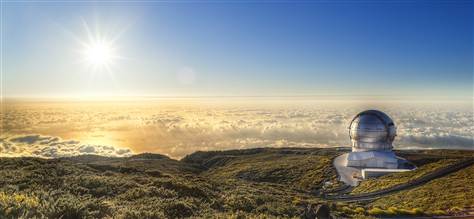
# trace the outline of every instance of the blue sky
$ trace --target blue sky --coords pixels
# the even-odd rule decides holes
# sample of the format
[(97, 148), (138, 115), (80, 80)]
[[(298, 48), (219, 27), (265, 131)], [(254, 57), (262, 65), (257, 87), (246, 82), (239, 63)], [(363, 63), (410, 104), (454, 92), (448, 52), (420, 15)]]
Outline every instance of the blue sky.
[[(70, 96), (93, 95), (220, 96), (261, 95), (358, 95), (435, 96), (466, 97), (472, 100), (473, 90), (473, 7), (472, 1), (385, 1), (380, 3), (369, 1), (328, 1), (308, 3), (234, 3), (167, 3), (163, 2), (63, 3), (45, 3), (9, 2), (3, 3), (3, 63), (4, 91), (7, 96)], [(82, 62), (80, 41), (88, 41), (83, 22), (87, 23), (93, 34), (100, 34), (108, 39), (115, 38), (116, 55), (123, 57), (111, 63), (111, 70), (91, 70)]]

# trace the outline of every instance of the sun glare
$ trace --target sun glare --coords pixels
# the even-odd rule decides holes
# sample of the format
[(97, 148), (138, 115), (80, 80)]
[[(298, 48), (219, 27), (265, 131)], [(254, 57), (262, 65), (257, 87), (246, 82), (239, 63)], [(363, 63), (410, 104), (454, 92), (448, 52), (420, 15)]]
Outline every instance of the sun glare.
[(115, 42), (119, 36), (107, 36), (102, 33), (106, 32), (108, 31), (101, 31), (97, 28), (93, 29), (96, 31), (91, 31), (88, 24), (83, 20), (84, 27), (87, 34), (85, 40), (78, 40), (81, 45), (80, 51), (82, 58), (82, 60), (91, 72), (98, 73), (106, 72), (112, 75), (112, 68), (116, 63), (116, 61), (120, 58), (118, 54)]
[(84, 51), (84, 57), (87, 63), (92, 66), (97, 67), (106, 67), (110, 65), (114, 58), (114, 49), (111, 45), (110, 43), (104, 42), (93, 42), (87, 45)]

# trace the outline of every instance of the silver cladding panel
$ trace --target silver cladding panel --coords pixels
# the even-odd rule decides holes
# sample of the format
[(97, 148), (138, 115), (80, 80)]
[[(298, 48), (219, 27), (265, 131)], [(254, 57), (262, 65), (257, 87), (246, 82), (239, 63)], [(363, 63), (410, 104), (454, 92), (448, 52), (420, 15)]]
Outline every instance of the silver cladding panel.
[(380, 111), (374, 110), (368, 110), (360, 113), (353, 119), (349, 127), (349, 132), (352, 144), (353, 151), (383, 151), (392, 150), (392, 143), (396, 135), (396, 128), (392, 120), (384, 113)]

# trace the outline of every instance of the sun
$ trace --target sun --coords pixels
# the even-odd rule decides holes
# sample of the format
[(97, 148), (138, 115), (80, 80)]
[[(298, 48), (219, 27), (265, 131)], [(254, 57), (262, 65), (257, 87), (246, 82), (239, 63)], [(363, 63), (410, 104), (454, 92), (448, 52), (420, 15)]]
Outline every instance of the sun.
[(112, 67), (117, 64), (117, 60), (121, 58), (118, 53), (116, 42), (119, 35), (115, 36), (109, 36), (102, 33), (106, 32), (108, 31), (101, 31), (97, 28), (92, 31), (88, 24), (83, 20), (84, 27), (86, 34), (85, 38), (81, 40), (77, 38), (81, 46), (79, 52), (82, 58), (82, 61), (91, 73), (107, 73), (112, 74)]
[(104, 69), (109, 70), (112, 65), (113, 65), (115, 60), (118, 56), (117, 55), (116, 50), (113, 43), (106, 40), (103, 39), (99, 40), (93, 40), (90, 42), (84, 44), (83, 52), (83, 58), (87, 65), (97, 70)]
[(116, 55), (113, 46), (108, 42), (99, 41), (97, 42), (92, 42), (86, 45), (84, 49), (84, 58), (87, 63), (92, 66), (99, 67), (106, 67), (111, 65)]

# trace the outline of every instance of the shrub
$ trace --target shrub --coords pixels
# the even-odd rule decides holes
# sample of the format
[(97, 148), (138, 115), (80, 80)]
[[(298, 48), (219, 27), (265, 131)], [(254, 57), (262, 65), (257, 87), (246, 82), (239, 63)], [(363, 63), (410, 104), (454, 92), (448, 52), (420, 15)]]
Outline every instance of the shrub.
[(127, 209), (123, 209), (116, 215), (114, 215), (114, 218), (127, 219), (140, 219), (144, 218), (151, 219), (159, 219), (164, 218), (163, 214), (161, 212), (153, 211), (138, 210), (134, 209), (126, 208)]
[(375, 207), (371, 209), (368, 211), (369, 216), (370, 215), (381, 215), (386, 214), (384, 213), (386, 212), (381, 209), (377, 207)]
[(459, 212), (463, 210), (463, 208), (456, 206), (452, 207), (450, 210), (451, 212), (455, 212), (455, 213)]
[(100, 199), (85, 197), (83, 198), (66, 193), (58, 195), (50, 194), (42, 198), (40, 209), (42, 215), (48, 218), (100, 218), (108, 216), (111, 212), (111, 208), (109, 204), (105, 202)]
[(293, 199), (292, 204), (295, 205), (299, 205), (304, 203), (300, 198), (296, 197), (294, 198)]
[(431, 214), (434, 215), (445, 215), (448, 213), (446, 211), (442, 210), (434, 210), (436, 211), (432, 211)]
[(424, 214), (424, 210), (420, 208), (413, 208), (411, 211), (413, 215), (420, 215)]
[(173, 181), (169, 180), (170, 181), (162, 181), (160, 186), (161, 186), (167, 189), (176, 191), (180, 197), (194, 197), (204, 199), (208, 199), (208, 193), (198, 186), (194, 185), (190, 185), (182, 182)]
[(237, 196), (233, 195), (234, 196), (230, 196), (227, 200), (227, 204), (233, 211), (240, 210), (246, 212), (250, 212), (257, 207), (255, 202), (256, 201), (248, 197), (241, 195)]
[(357, 214), (365, 214), (365, 209), (361, 207), (358, 207), (353, 211)]
[(403, 209), (398, 209), (397, 211), (399, 215), (413, 215), (413, 212), (411, 210)]
[(345, 213), (348, 214), (352, 214), (354, 211), (350, 208), (346, 206), (344, 206), (344, 208), (343, 206), (341, 210)]
[(33, 217), (36, 213), (37, 208), (39, 204), (39, 200), (35, 197), (32, 197), (21, 194), (15, 193), (10, 194), (2, 192), (0, 192), (0, 219), (5, 217), (9, 218), (28, 217)]
[(165, 216), (168, 218), (178, 218), (189, 217), (193, 215), (193, 210), (191, 206), (187, 203), (181, 201), (177, 201), (175, 202), (169, 203), (165, 205), (164, 210)]
[(395, 215), (399, 214), (399, 209), (395, 207), (391, 206), (393, 207), (389, 207), (386, 211), (387, 213), (391, 215)]

